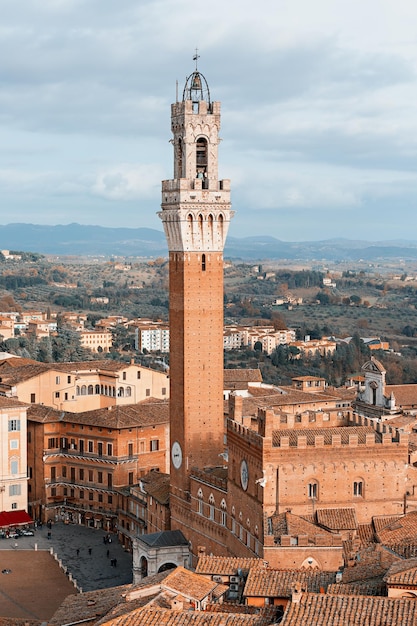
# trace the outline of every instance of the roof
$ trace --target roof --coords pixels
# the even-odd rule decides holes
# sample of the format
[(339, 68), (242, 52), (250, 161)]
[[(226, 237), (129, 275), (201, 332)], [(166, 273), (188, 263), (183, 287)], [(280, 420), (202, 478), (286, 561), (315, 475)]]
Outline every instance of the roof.
[(417, 511), (407, 514), (390, 522), (386, 525), (378, 530), (377, 531), (377, 535), (380, 542), (387, 545), (402, 544), (410, 543), (417, 544)]
[(317, 515), (317, 520), (320, 525), (325, 527), (329, 530), (339, 531), (340, 530), (356, 530), (358, 526), (355, 509), (353, 508), (336, 508), (330, 509), (318, 509), (316, 513)]
[(50, 422), (67, 422), (88, 425), (103, 426), (101, 427), (118, 429), (136, 426), (152, 426), (158, 424), (169, 423), (169, 403), (165, 400), (151, 399), (147, 399), (137, 404), (123, 405), (118, 405), (87, 411), (75, 413), (67, 411), (61, 411), (42, 405), (31, 405), (28, 409), (28, 420), (43, 423)]
[(220, 556), (204, 556), (199, 557), (196, 569), (196, 573), (206, 575), (223, 575), (228, 576), (237, 574), (238, 570), (247, 571), (266, 567), (265, 561), (260, 558), (230, 557)]
[[(179, 566), (170, 571), (169, 575), (165, 578), (161, 585), (165, 589), (173, 591), (182, 595), (186, 598), (192, 599), (200, 602), (212, 594), (217, 587), (221, 587), (225, 594), (227, 587), (211, 580), (209, 580), (205, 577)], [(169, 531), (176, 532), (180, 533), (180, 531)]]
[(231, 383), (247, 383), (262, 382), (262, 375), (260, 369), (240, 369), (228, 368), (224, 370), (224, 382), (225, 388)]
[(264, 618), (258, 615), (244, 615), (232, 613), (226, 613), (202, 611), (189, 611), (181, 612), (173, 610), (147, 607), (143, 609), (138, 609), (127, 615), (102, 623), (102, 626), (144, 626), (247, 626), (265, 626), (271, 622), (266, 622)]
[(396, 406), (403, 407), (417, 406), (417, 384), (404, 384), (400, 385), (385, 385), (385, 396), (389, 397), (392, 394), (394, 394)]
[(345, 427), (313, 428), (309, 429), (285, 430), (277, 430), (273, 432), (272, 442), (274, 447), (279, 447), (282, 438), (289, 438), (289, 446), (297, 447), (299, 437), (306, 436), (307, 445), (315, 446), (315, 436), (324, 436), (324, 445), (332, 446), (332, 441), (334, 436), (340, 435), (342, 445), (349, 445), (349, 437), (352, 435), (358, 435), (358, 444), (366, 444), (366, 435), (371, 434), (375, 435), (375, 440), (380, 442), (383, 436), (375, 430), (372, 426), (347, 426)]
[(313, 523), (312, 523), (301, 517), (288, 512), (285, 512), (280, 514), (274, 515), (270, 518), (272, 526), (272, 532), (276, 539), (278, 539), (283, 535), (298, 536), (303, 535), (307, 536), (311, 539), (318, 535), (330, 537), (333, 539), (333, 534), (329, 532)]
[(409, 586), (417, 586), (417, 558), (412, 558), (392, 564), (384, 578), (384, 579), (388, 586), (404, 585)]
[(142, 535), (138, 536), (138, 541), (142, 542), (151, 547), (168, 547), (180, 545), (189, 545), (189, 543), (186, 539), (183, 534), (180, 530), (174, 530), (172, 531), (162, 531), (154, 533)]
[(295, 583), (300, 583), (303, 589), (310, 592), (319, 592), (327, 590), (328, 585), (335, 583), (336, 578), (336, 574), (332, 572), (314, 571), (309, 571), (261, 569), (251, 569), (248, 576), (244, 591), (244, 596), (249, 597), (290, 598)]
[(146, 493), (151, 496), (160, 504), (165, 505), (169, 503), (170, 485), (170, 475), (156, 471), (152, 471), (141, 478), (141, 482)]
[[(92, 624), (98, 624), (101, 618), (107, 621), (106, 617), (110, 612), (119, 616), (146, 604), (160, 592), (160, 584), (169, 572), (163, 572), (146, 578), (134, 585), (129, 584), (121, 586), (108, 588), (72, 595), (67, 597), (53, 616), (49, 621), (47, 626), (60, 626), (65, 623), (78, 622), (86, 623), (90, 618)], [(128, 593), (142, 590), (141, 594), (130, 599)], [(147, 593), (146, 587), (150, 587)]]
[(417, 624), (417, 603), (415, 599), (394, 599), (382, 597), (317, 594), (310, 593), (302, 595), (299, 603), (289, 603), (281, 626), (304, 626), (309, 623), (318, 626), (384, 626), (390, 625), (403, 626)]
[(327, 589), (327, 594), (338, 595), (359, 595), (386, 596), (386, 586), (381, 576), (369, 579), (356, 581), (348, 583), (337, 583), (329, 585)]
[(34, 520), (29, 516), (27, 512), (23, 510), (17, 510), (13, 511), (6, 511), (0, 512), (0, 527), (5, 527), (32, 524)]

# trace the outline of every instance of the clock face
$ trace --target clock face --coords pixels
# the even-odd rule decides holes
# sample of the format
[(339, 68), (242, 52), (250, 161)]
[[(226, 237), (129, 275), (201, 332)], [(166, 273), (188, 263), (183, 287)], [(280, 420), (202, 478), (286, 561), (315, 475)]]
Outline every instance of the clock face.
[(180, 444), (176, 441), (175, 441), (172, 446), (171, 455), (172, 462), (175, 469), (179, 469), (181, 467), (182, 463), (182, 450)]
[(240, 476), (242, 489), (246, 491), (248, 487), (248, 475), (249, 477), (248, 470), (248, 466), (246, 461), (245, 459), (241, 461)]

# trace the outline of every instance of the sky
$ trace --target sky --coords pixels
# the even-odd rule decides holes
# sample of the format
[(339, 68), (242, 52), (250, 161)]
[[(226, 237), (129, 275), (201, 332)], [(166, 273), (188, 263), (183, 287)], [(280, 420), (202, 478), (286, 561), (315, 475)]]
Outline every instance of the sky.
[(269, 235), (285, 241), (305, 241), (338, 238), (369, 240), (417, 240), (417, 30), (417, 2), (406, 0), (209, 0), (1, 0), (0, 50), (0, 223), (67, 224), (74, 222), (99, 226), (164, 229), (157, 215), (161, 200), (161, 180), (174, 177), (169, 107), (183, 89), (186, 78), (195, 68), (193, 56), (198, 48), (198, 68), (208, 81), (212, 100), (222, 102), (222, 122), (219, 161), (220, 178), (231, 178), (234, 217), (228, 234), (235, 237)]

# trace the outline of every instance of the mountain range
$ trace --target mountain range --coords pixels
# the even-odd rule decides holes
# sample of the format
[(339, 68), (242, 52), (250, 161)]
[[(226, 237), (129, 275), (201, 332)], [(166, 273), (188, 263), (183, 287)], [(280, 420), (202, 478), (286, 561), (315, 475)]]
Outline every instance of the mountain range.
[[(0, 249), (31, 252), (52, 255), (147, 257), (167, 256), (168, 252), (164, 232), (148, 228), (116, 228), (77, 224), (59, 225), (54, 226), (19, 223), (12, 223), (7, 225), (0, 225)], [(255, 236), (240, 238), (228, 236), (224, 257), (242, 261), (275, 260), (279, 259), (309, 261), (315, 260), (348, 261), (365, 261), (374, 262), (390, 259), (417, 260), (417, 241), (408, 241), (402, 240), (373, 242), (360, 240), (334, 239), (320, 241), (286, 242), (270, 236)]]

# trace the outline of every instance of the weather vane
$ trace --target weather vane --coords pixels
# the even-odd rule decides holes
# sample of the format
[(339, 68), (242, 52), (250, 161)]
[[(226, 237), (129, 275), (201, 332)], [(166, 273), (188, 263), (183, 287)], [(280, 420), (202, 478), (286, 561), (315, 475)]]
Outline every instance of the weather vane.
[(198, 71), (198, 60), (200, 57), (200, 55), (198, 53), (198, 48), (196, 48), (195, 55), (194, 53), (193, 59), (196, 63), (195, 71)]

